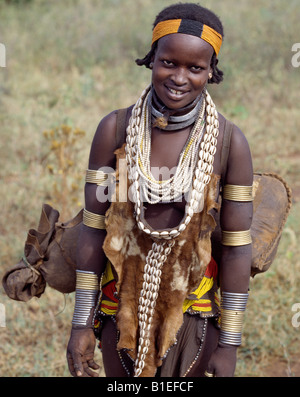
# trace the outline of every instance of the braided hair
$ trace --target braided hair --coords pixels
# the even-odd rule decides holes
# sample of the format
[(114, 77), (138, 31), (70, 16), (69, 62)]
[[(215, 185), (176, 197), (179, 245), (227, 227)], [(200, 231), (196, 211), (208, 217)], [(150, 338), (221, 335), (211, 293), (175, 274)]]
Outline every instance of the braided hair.
[[(162, 10), (157, 16), (153, 24), (153, 28), (160, 22), (171, 19), (186, 19), (195, 20), (209, 26), (215, 30), (219, 33), (224, 37), (223, 26), (219, 18), (211, 11), (203, 7), (198, 4), (192, 3), (179, 3), (170, 6)], [(211, 60), (212, 78), (208, 80), (208, 83), (214, 83), (219, 84), (223, 79), (223, 72), (217, 67), (218, 63), (218, 59), (215, 52), (214, 53)], [(136, 59), (136, 64), (140, 66), (144, 66), (148, 68), (150, 64), (153, 59), (157, 46), (157, 41), (153, 43), (150, 51), (148, 53), (143, 59)]]

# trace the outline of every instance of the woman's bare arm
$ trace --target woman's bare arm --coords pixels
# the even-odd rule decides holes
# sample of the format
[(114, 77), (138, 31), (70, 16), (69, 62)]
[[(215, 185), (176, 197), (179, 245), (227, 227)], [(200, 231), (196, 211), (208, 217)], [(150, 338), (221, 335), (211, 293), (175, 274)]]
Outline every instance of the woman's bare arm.
[[(219, 273), (221, 294), (225, 292), (244, 295), (248, 293), (251, 270), (251, 261), (252, 253), (251, 244), (237, 246), (223, 246)], [(227, 171), (225, 180), (225, 184), (244, 186), (251, 186), (253, 182), (253, 172), (251, 155), (247, 141), (241, 131), (236, 127), (234, 127), (231, 139), (231, 143), (227, 166)], [(236, 232), (249, 230), (251, 226), (253, 209), (251, 201), (243, 202), (231, 200), (227, 200), (223, 198), (222, 202), (220, 222), (222, 231)], [(220, 338), (218, 347), (213, 354), (208, 364), (207, 371), (217, 376), (233, 376), (235, 372), (237, 345), (232, 344), (222, 343)]]

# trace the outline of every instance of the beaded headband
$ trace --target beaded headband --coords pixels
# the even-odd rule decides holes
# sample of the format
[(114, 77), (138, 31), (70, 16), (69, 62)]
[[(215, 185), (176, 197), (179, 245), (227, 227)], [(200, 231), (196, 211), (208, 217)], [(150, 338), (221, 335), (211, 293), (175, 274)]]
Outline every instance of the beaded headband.
[(222, 35), (217, 32), (209, 26), (202, 23), (194, 20), (184, 19), (173, 19), (160, 22), (154, 27), (153, 33), (152, 44), (164, 36), (175, 33), (180, 33), (192, 35), (201, 38), (210, 44), (214, 49), (217, 56), (219, 52), (222, 44)]

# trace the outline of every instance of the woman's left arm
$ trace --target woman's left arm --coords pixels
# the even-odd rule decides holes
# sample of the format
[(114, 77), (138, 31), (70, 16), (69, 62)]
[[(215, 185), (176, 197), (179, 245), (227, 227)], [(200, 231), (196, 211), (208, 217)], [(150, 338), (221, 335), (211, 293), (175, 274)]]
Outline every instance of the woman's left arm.
[(249, 283), (251, 271), (251, 263), (252, 251), (250, 230), (253, 210), (252, 201), (253, 172), (251, 155), (248, 143), (244, 134), (235, 126), (232, 134), (223, 193), (220, 222), (222, 233), (222, 254), (220, 268), (221, 312), (221, 328), (218, 347), (214, 353), (208, 366), (208, 372), (214, 373), (215, 376), (234, 376), (237, 349), (241, 342), (241, 335), (243, 319), (248, 296)]

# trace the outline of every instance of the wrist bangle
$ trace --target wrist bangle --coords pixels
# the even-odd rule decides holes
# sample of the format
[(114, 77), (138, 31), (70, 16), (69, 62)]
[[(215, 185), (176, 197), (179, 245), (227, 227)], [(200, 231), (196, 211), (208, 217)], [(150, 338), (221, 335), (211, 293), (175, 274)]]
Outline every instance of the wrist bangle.
[(248, 299), (248, 293), (235, 293), (223, 292), (221, 300), (221, 327), (219, 339), (220, 343), (232, 345), (239, 346), (241, 345), (242, 337), (242, 332), (244, 317), (245, 312)]
[(92, 309), (96, 306), (99, 290), (99, 286), (98, 277), (96, 273), (86, 271), (76, 270), (76, 284), (75, 301), (75, 305), (72, 323), (74, 325), (87, 326), (90, 316)]

